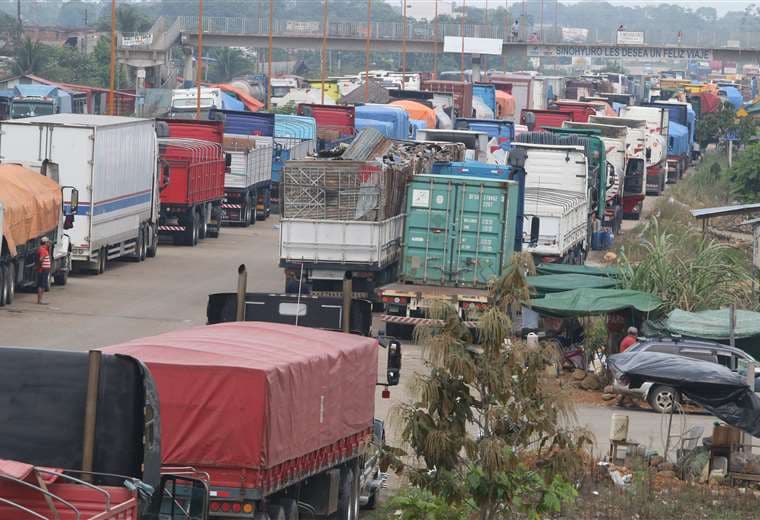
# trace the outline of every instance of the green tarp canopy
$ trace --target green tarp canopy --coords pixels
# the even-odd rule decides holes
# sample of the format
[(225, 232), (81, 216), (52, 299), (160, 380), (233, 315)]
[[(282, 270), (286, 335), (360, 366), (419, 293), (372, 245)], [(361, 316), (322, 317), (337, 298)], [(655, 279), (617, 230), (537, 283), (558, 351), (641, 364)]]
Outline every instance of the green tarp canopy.
[[(714, 340), (730, 340), (730, 310), (726, 309), (710, 310), (695, 312), (690, 312), (677, 309), (672, 311), (664, 322), (664, 329), (671, 334), (677, 334), (690, 337)], [(736, 310), (735, 315), (736, 324), (735, 329), (735, 338), (747, 338), (760, 335), (760, 313), (746, 310)]]
[(537, 274), (541, 275), (560, 274), (579, 274), (592, 276), (615, 277), (620, 276), (620, 270), (615, 267), (606, 266), (600, 267), (584, 265), (558, 264), (546, 263), (548, 264), (539, 264), (536, 268)]
[(618, 289), (600, 288), (582, 288), (569, 291), (548, 294), (544, 297), (532, 300), (531, 305), (532, 309), (540, 314), (561, 317), (598, 315), (631, 309), (646, 313), (654, 311), (660, 307), (662, 303), (660, 299), (653, 295), (639, 291)]
[(583, 288), (611, 288), (618, 285), (618, 280), (610, 277), (570, 273), (566, 274), (556, 274), (532, 276), (527, 277), (528, 284), (533, 287), (539, 295)]

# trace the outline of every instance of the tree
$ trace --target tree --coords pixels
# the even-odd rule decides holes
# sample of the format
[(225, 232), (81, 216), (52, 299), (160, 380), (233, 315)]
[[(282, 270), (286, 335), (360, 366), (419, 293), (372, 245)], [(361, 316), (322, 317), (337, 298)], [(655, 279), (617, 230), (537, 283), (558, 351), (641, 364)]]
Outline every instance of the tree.
[(211, 56), (214, 61), (209, 72), (210, 79), (215, 82), (225, 82), (253, 69), (254, 67), (251, 61), (247, 59), (239, 49), (226, 47), (217, 48), (212, 51)]
[(735, 161), (733, 166), (728, 172), (730, 180), (732, 184), (732, 194), (743, 203), (751, 203), (760, 202), (760, 144), (752, 144), (744, 149)]
[(62, 5), (58, 13), (58, 25), (65, 27), (85, 27), (85, 18), (88, 17), (95, 18), (95, 9), (93, 4), (88, 4), (80, 0), (71, 0)]
[[(151, 28), (152, 22), (141, 10), (134, 6), (130, 5), (122, 5), (117, 8), (116, 15), (116, 22), (118, 31), (126, 34), (144, 32)], [(102, 31), (110, 31), (111, 27), (111, 12), (110, 8), (104, 8), (101, 11), (98, 29)]]
[(718, 143), (726, 134), (729, 129), (734, 127), (736, 123), (736, 117), (734, 107), (729, 103), (724, 101), (717, 112), (707, 114), (698, 120), (696, 131), (696, 139), (703, 149), (710, 143)]
[[(397, 469), (406, 469), (414, 485), (458, 508), (466, 505), (475, 510), (481, 520), (507, 518), (517, 513), (532, 515), (558, 511), (563, 502), (576, 496), (568, 480), (580, 466), (579, 448), (585, 440), (559, 425), (573, 414), (571, 405), (563, 400), (555, 385), (546, 376), (546, 367), (556, 356), (548, 347), (530, 346), (512, 334), (512, 316), (531, 296), (525, 273), (533, 264), (520, 255), (513, 258), (504, 275), (492, 284), (487, 307), (478, 321), (477, 342), (451, 305), (435, 302), (429, 314), (434, 324), (416, 330), (417, 340), (423, 345), (425, 362), (431, 372), (417, 379), (418, 399), (401, 407), (399, 411), (403, 425), (402, 435), (420, 465), (405, 466), (396, 459)], [(528, 452), (531, 456), (531, 464), (524, 458)]]
[(32, 40), (27, 36), (16, 50), (15, 57), (15, 66), (17, 74), (40, 74), (42, 70), (48, 62), (53, 52), (53, 48), (40, 42)]

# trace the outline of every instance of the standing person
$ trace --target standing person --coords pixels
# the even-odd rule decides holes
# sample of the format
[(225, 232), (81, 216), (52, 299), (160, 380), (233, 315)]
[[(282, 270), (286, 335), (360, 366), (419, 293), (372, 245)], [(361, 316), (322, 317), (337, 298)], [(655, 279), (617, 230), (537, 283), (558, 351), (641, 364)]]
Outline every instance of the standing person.
[(43, 301), (44, 292), (49, 289), (49, 275), (51, 267), (50, 241), (48, 237), (42, 237), (40, 246), (37, 251), (37, 266), (36, 270), (37, 274), (37, 303), (41, 305), (47, 305), (48, 303)]
[(637, 335), (638, 337), (638, 331), (636, 327), (630, 326), (627, 331), (627, 335), (621, 340), (619, 347), (619, 352), (622, 353), (626, 351), (631, 346), (638, 342)]
[(519, 20), (516, 19), (513, 24), (512, 27), (512, 41), (518, 41), (519, 33)]

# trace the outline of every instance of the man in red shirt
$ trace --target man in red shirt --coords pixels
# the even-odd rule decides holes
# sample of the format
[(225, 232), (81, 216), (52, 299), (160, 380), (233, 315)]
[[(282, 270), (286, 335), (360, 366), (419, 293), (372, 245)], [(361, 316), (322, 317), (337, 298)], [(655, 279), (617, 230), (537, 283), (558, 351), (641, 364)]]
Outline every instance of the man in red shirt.
[(51, 268), (50, 241), (48, 237), (43, 237), (41, 240), (41, 244), (37, 251), (37, 266), (36, 270), (37, 274), (37, 303), (41, 305), (47, 305), (47, 303), (42, 300), (45, 290), (49, 290), (49, 275)]
[(630, 326), (627, 331), (627, 334), (621, 341), (619, 345), (619, 352), (622, 353), (626, 351), (631, 346), (638, 342), (637, 335), (638, 335), (638, 331), (636, 327)]

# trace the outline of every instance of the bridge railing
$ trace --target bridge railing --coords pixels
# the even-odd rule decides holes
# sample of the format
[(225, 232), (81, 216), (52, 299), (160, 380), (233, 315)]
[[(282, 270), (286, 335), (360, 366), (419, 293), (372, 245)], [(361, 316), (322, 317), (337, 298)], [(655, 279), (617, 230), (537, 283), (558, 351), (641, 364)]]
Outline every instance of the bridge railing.
[[(730, 33), (712, 31), (682, 30), (680, 36), (677, 28), (670, 31), (644, 30), (647, 45), (679, 45), (709, 48), (741, 48), (760, 49), (760, 32), (738, 31)], [(511, 30), (498, 25), (448, 24), (444, 23), (438, 24), (410, 20), (407, 24), (406, 36), (409, 41), (441, 41), (446, 36), (459, 36), (463, 33), (467, 37), (498, 38), (510, 41)], [(368, 29), (373, 40), (402, 40), (404, 35), (404, 23), (382, 22), (339, 22), (333, 21), (328, 24), (328, 38), (366, 38)], [(203, 33), (231, 34), (265, 36), (269, 31), (268, 18), (244, 17), (203, 17)], [(616, 28), (613, 23), (608, 30), (590, 30), (585, 41), (562, 41), (560, 28), (545, 27), (543, 31), (531, 29), (528, 34), (521, 34), (519, 40), (535, 43), (560, 44), (616, 44)], [(278, 36), (323, 37), (322, 21), (275, 20), (271, 31)], [(177, 19), (177, 29), (192, 34), (198, 33), (198, 16), (182, 16)]]

